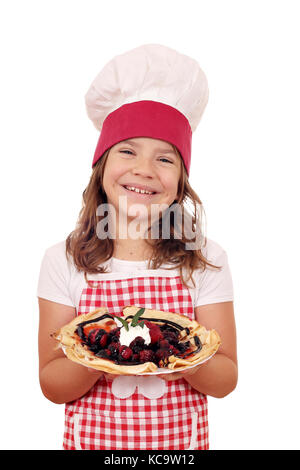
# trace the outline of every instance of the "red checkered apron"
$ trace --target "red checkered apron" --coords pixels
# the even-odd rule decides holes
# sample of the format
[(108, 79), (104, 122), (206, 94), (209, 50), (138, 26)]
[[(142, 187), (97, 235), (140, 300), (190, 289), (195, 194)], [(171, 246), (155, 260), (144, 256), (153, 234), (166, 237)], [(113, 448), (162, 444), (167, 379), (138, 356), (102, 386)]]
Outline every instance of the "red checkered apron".
[[(165, 392), (160, 398), (150, 399), (142, 393), (142, 388), (138, 387), (128, 398), (119, 398), (112, 392), (112, 382), (102, 376), (84, 397), (67, 404), (65, 410), (65, 418), (64, 449), (102, 450), (145, 450), (197, 450), (208, 449), (207, 397), (193, 389), (184, 379), (164, 382)], [(178, 312), (194, 320), (194, 310), (190, 292), (182, 283), (180, 277), (148, 276), (138, 274), (131, 278), (107, 279), (92, 282), (93, 287), (87, 287), (82, 292), (78, 314), (87, 313), (101, 306), (106, 306), (110, 312), (121, 315), (124, 306), (132, 305), (160, 310)]]

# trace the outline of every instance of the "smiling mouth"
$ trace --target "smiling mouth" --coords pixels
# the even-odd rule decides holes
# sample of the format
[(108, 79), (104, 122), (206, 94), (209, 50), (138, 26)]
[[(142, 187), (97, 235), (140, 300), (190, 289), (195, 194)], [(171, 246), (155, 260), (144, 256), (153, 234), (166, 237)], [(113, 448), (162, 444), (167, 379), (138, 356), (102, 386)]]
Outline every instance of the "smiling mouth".
[(122, 186), (125, 190), (131, 193), (138, 194), (136, 195), (143, 196), (153, 196), (157, 194), (157, 192), (152, 192), (144, 190), (143, 190), (136, 188), (126, 186)]

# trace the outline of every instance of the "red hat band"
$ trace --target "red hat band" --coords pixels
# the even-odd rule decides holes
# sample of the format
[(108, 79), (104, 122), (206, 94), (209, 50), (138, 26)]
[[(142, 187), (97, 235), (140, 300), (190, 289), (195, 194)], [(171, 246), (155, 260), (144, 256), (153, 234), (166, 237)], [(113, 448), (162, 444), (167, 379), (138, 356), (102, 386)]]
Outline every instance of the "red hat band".
[(191, 154), (192, 131), (188, 119), (179, 111), (173, 107), (160, 102), (144, 100), (125, 104), (109, 114), (104, 121), (95, 152), (92, 166), (94, 166), (106, 150), (123, 140), (136, 137), (148, 137), (163, 140), (175, 145), (181, 155), (188, 175), (190, 170)]

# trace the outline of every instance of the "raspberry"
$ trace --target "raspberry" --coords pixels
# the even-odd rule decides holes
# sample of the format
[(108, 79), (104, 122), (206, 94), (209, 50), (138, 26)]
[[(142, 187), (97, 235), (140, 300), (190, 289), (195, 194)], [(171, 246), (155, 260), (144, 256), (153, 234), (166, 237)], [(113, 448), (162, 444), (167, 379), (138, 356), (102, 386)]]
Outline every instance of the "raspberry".
[(153, 362), (154, 358), (154, 354), (153, 351), (149, 350), (141, 350), (139, 354), (139, 361), (140, 359), (141, 363), (148, 362)]
[(103, 348), (105, 348), (107, 344), (108, 340), (108, 334), (106, 333), (104, 333), (101, 337), (99, 341), (100, 346)]
[(171, 345), (170, 344), (167, 340), (163, 339), (164, 340), (161, 340), (159, 344), (161, 349), (165, 349), (163, 350), (169, 349)]
[(170, 345), (167, 351), (168, 351), (169, 355), (178, 355), (180, 352), (177, 348), (172, 345)]
[(97, 329), (93, 329), (89, 332), (88, 337), (88, 341), (90, 344), (94, 344), (96, 339), (97, 334), (100, 330), (96, 328)]
[(159, 341), (161, 339), (163, 339), (163, 335), (158, 325), (147, 320), (144, 321), (144, 322), (149, 329), (150, 339), (151, 337), (151, 343), (155, 343)]
[(101, 337), (104, 333), (105, 335), (105, 329), (95, 328), (91, 330), (90, 331), (88, 334), (88, 344), (92, 345), (97, 342)]
[(119, 357), (121, 360), (125, 360), (127, 361), (131, 358), (132, 354), (132, 352), (131, 348), (128, 347), (123, 345), (123, 346), (120, 347), (119, 352)]

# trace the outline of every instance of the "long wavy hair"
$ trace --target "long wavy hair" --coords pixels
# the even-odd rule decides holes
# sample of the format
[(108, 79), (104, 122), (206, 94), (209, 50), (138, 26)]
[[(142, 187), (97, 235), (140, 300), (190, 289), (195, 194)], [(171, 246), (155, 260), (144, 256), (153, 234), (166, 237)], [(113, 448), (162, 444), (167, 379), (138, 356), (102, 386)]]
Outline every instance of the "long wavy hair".
[[(159, 214), (156, 224), (159, 236), (155, 238), (145, 238), (145, 242), (151, 247), (151, 256), (148, 262), (148, 269), (158, 269), (161, 265), (170, 263), (171, 267), (163, 269), (179, 269), (182, 282), (188, 288), (187, 282), (190, 278), (195, 288), (195, 283), (192, 275), (195, 269), (199, 268), (203, 271), (209, 266), (216, 269), (222, 268), (210, 263), (203, 254), (202, 250), (205, 246), (207, 240), (204, 227), (205, 212), (201, 200), (191, 186), (181, 157), (176, 147), (172, 145), (174, 150), (180, 158), (181, 166), (181, 172), (178, 184), (178, 198), (164, 212)], [(75, 229), (69, 234), (66, 240), (66, 255), (71, 256), (78, 271), (83, 271), (88, 284), (87, 274), (94, 274), (105, 273), (108, 269), (100, 265), (112, 257), (114, 252), (114, 238), (99, 239), (97, 232), (97, 225), (104, 216), (97, 215), (98, 206), (108, 201), (103, 188), (103, 177), (109, 152), (109, 148), (98, 161), (94, 167), (88, 184), (83, 193), (82, 205)], [(180, 215), (184, 217), (186, 223), (187, 219), (192, 230), (186, 237), (186, 229), (182, 234), (182, 218), (178, 217), (178, 209), (180, 209)], [(197, 240), (201, 240), (199, 249), (187, 250), (185, 244), (196, 242), (195, 231), (197, 230)], [(169, 216), (169, 238), (163, 238), (163, 223)], [(192, 205), (191, 213), (187, 207), (188, 203)], [(188, 273), (188, 279), (183, 275)], [(148, 231), (152, 230), (150, 225)]]

